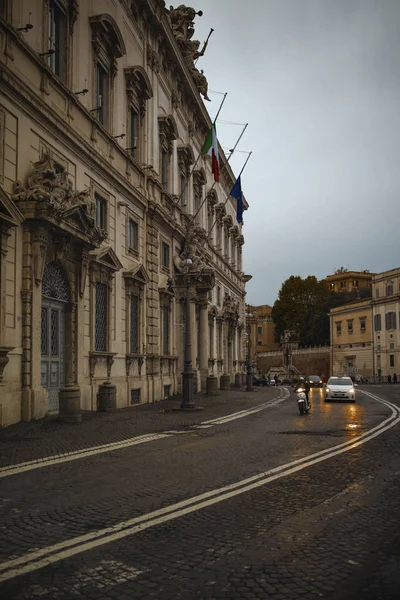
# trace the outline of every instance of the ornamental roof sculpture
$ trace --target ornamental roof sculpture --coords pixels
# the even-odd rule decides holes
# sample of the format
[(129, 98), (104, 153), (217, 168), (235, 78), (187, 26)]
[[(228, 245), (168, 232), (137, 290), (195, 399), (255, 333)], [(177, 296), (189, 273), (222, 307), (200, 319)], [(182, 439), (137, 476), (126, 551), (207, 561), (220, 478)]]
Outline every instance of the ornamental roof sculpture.
[(210, 101), (208, 94), (208, 82), (202, 71), (199, 71), (195, 66), (195, 61), (205, 53), (208, 43), (208, 39), (203, 45), (200, 51), (200, 41), (191, 39), (194, 33), (194, 19), (196, 15), (202, 16), (202, 11), (196, 12), (194, 8), (180, 5), (176, 8), (170, 7), (169, 17), (173, 34), (180, 48), (183, 57), (191, 73), (194, 82), (199, 92), (205, 100)]
[(28, 175), (26, 188), (19, 179), (14, 183), (12, 200), (20, 205), (21, 212), (25, 212), (24, 206), (38, 205), (45, 208), (49, 217), (55, 217), (60, 222), (69, 220), (74, 216), (74, 224), (79, 228), (81, 232), (87, 235), (96, 246), (106, 238), (106, 232), (95, 225), (95, 213), (96, 207), (89, 188), (82, 191), (74, 191), (72, 183), (66, 170), (59, 172), (55, 169), (54, 161), (50, 150), (46, 149), (39, 160), (33, 164), (31, 173)]

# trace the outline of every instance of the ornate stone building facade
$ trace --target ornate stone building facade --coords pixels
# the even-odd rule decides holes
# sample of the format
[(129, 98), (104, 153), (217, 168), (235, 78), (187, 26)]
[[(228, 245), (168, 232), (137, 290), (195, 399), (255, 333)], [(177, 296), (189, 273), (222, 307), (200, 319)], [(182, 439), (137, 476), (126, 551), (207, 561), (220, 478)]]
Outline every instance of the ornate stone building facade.
[[(98, 389), (105, 381), (116, 387), (117, 407), (155, 401), (180, 391), (185, 327), (190, 320), (192, 336), (191, 354), (197, 389), (204, 389), (207, 377), (245, 372), (244, 317), (245, 279), (242, 266), (243, 234), (235, 219), (235, 201), (227, 198), (235, 179), (221, 150), (221, 181), (214, 185), (209, 158), (199, 153), (212, 124), (200, 95), (207, 99), (207, 81), (193, 62), (204, 50), (192, 39), (195, 10), (183, 6), (168, 11), (163, 0), (104, 0), (93, 3), (74, 0), (6, 0), (0, 3), (0, 259), (0, 422), (2, 426), (59, 411), (60, 397), (75, 397), (83, 409), (96, 410)], [(184, 299), (190, 293), (190, 311), (186, 314)], [(185, 267), (190, 261), (190, 290)]]

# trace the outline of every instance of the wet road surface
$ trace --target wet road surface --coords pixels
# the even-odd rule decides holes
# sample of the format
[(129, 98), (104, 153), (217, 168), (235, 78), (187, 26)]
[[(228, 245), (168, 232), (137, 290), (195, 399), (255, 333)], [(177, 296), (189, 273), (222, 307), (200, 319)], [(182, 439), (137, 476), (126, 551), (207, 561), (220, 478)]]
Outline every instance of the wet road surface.
[[(2, 494), (0, 535), (3, 542), (0, 548), (0, 591), (5, 598), (79, 599), (172, 598), (346, 598), (387, 599), (399, 597), (400, 547), (397, 534), (400, 518), (400, 438), (398, 425), (389, 428), (398, 418), (395, 409), (358, 390), (356, 404), (324, 402), (322, 390), (313, 390), (311, 413), (300, 417), (292, 390), (265, 388), (256, 392), (245, 415), (233, 409), (210, 420), (201, 414), (184, 428), (157, 430), (160, 436), (139, 445), (122, 447), (79, 458), (5, 476), (0, 479)], [(371, 386), (363, 390), (399, 406), (397, 386)], [(368, 433), (378, 427), (376, 437), (369, 439)]]

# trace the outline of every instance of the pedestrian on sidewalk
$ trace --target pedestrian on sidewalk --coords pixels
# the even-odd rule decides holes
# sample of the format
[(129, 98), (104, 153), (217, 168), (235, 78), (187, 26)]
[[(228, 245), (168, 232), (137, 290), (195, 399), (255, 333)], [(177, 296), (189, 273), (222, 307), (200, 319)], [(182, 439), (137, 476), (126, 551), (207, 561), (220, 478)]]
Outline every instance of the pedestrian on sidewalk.
[(395, 372), (393, 375), (393, 383), (396, 384), (397, 384), (397, 375)]
[(391, 381), (391, 376), (389, 373), (387, 380), (388, 378), (388, 382), (390, 385)]

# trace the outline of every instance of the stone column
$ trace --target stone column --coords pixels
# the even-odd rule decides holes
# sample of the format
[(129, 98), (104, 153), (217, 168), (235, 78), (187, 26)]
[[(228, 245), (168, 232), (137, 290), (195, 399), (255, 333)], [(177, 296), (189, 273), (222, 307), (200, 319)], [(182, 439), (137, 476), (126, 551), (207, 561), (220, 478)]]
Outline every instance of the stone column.
[[(197, 329), (196, 308), (196, 304), (195, 297), (192, 295), (190, 303), (190, 313), (189, 317), (190, 321), (191, 343), (191, 353), (192, 367), (194, 375), (194, 380), (196, 381), (197, 374), (197, 369), (196, 369), (198, 348)], [(197, 390), (197, 386), (195, 383), (195, 393)]]
[(208, 305), (207, 300), (203, 299), (200, 305), (200, 318), (199, 322), (200, 328), (199, 361), (199, 365), (201, 381), (201, 389), (203, 392), (206, 388), (206, 381), (208, 374), (208, 361), (209, 339), (208, 312)]

